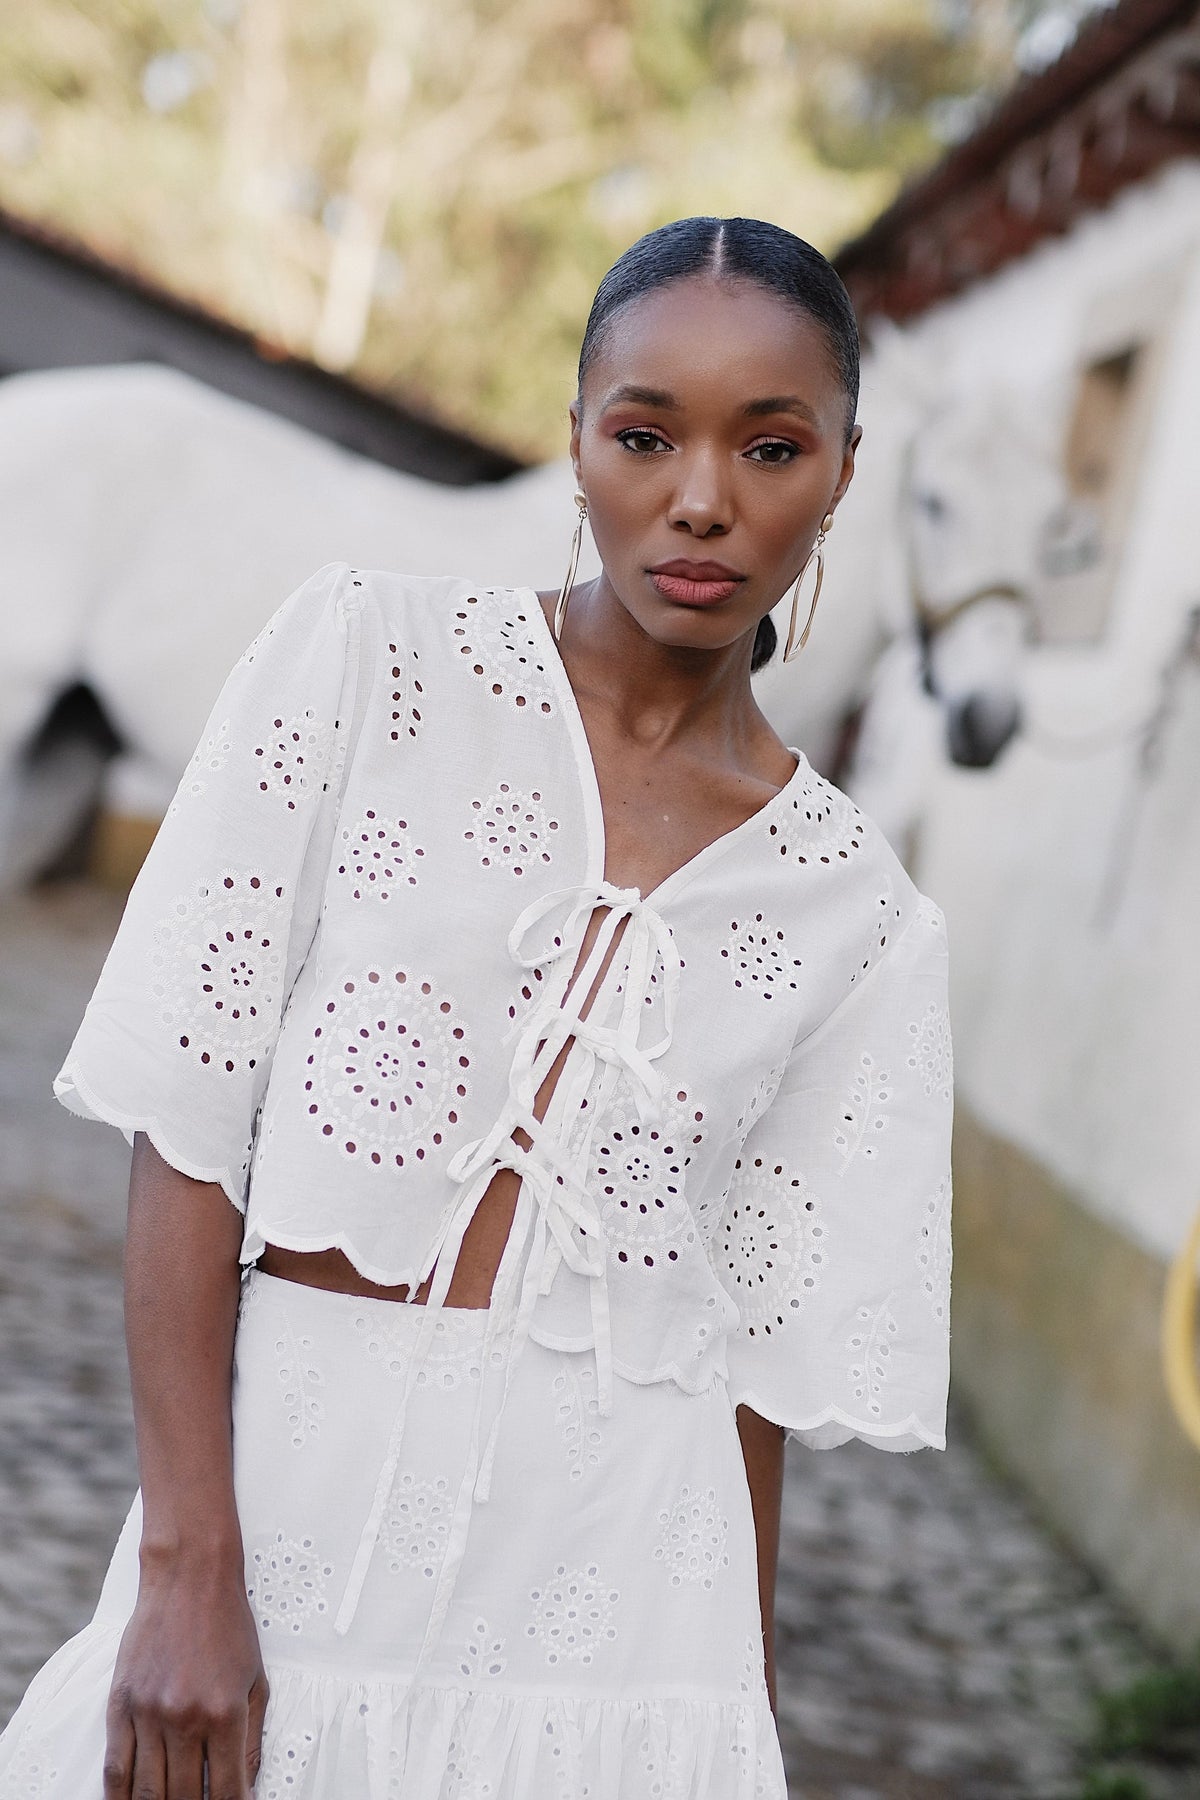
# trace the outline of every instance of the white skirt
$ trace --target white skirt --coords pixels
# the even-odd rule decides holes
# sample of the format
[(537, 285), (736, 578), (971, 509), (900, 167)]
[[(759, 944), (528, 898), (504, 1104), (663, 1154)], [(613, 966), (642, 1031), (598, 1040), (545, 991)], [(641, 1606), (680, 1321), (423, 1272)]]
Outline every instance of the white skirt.
[[(246, 1575), (271, 1691), (256, 1800), (786, 1800), (782, 1757), (764, 1686), (753, 1517), (735, 1420), (724, 1382), (694, 1397), (668, 1382), (640, 1386), (616, 1376), (612, 1417), (598, 1413), (594, 1359), (527, 1343), (511, 1371), (501, 1348), (485, 1354), (486, 1312), (341, 1296), (250, 1271), (236, 1337), (234, 1396), (235, 1487), (246, 1552)], [(137, 1595), (140, 1502), (134, 1500), (92, 1622), (42, 1668), (0, 1742), (0, 1800), (100, 1800), (105, 1708), (117, 1647)], [(479, 1431), (497, 1416), (508, 1376), (489, 1492), (474, 1498)], [(433, 1337), (418, 1369), (412, 1356), (424, 1314)], [(356, 1600), (350, 1573), (369, 1556)]]

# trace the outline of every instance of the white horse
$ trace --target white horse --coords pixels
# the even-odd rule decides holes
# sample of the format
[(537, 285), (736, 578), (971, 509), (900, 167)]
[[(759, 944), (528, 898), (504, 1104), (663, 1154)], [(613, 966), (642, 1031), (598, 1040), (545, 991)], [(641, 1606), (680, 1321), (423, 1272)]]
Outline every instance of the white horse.
[[(257, 408), (239, 403), (168, 367), (125, 365), (25, 374), (0, 383), (0, 604), (4, 619), (0, 666), (0, 887), (18, 885), (52, 856), (98, 799), (119, 812), (161, 818), (225, 674), (280, 600), (312, 570), (331, 559), (431, 574), (451, 568), (493, 583), (551, 586), (565, 563), (574, 516), (570, 467), (564, 461), (496, 483), (455, 489), (382, 467)], [(60, 695), (78, 685), (93, 693), (123, 748), (115, 758), (67, 736), (28, 751)], [(580, 573), (594, 569), (589, 545)]]
[[(165, 367), (125, 365), (22, 375), (0, 383), (0, 592), (5, 622), (0, 667), (0, 887), (18, 885), (55, 853), (98, 800), (118, 815), (161, 818), (224, 675), (280, 599), (312, 569), (333, 558), (426, 574), (450, 569), (496, 584), (557, 586), (573, 520), (571, 471), (565, 459), (500, 483), (455, 489), (389, 470)], [(940, 432), (920, 433), (928, 409), (929, 373), (897, 349), (869, 366), (863, 394), (868, 430), (856, 479), (838, 518), (818, 627), (798, 664), (772, 667), (755, 679), (767, 715), (821, 767), (833, 768), (844, 720), (866, 693), (880, 651), (893, 639), (892, 664), (913, 651), (916, 591), (929, 617), (949, 617), (962, 595), (1024, 580), (1000, 543), (1031, 542), (1025, 492), (1014, 509), (1001, 482), (1022, 458), (987, 446), (989, 431), (1013, 448), (1020, 440), (989, 415), (962, 446), (951, 417)], [(996, 743), (1010, 681), (979, 674), (985, 601), (930, 638), (926, 663), (963, 744)], [(875, 680), (852, 778), (889, 830), (898, 809), (871, 769), (911, 761), (915, 716), (928, 709), (915, 665), (903, 679)], [(29, 754), (57, 700), (70, 689), (90, 691), (120, 745), (48, 732)], [(991, 454), (992, 496), (963, 477)], [(598, 566), (586, 542), (581, 577)]]
[[(817, 748), (819, 765), (836, 774), (900, 849), (905, 848), (931, 767), (942, 758), (970, 768), (991, 766), (1020, 726), (1031, 599), (1047, 528), (1065, 499), (1049, 407), (1022, 405), (1016, 397), (986, 388), (952, 400), (943, 396), (931, 368), (895, 329), (880, 334), (879, 351), (864, 367), (864, 434), (855, 475), (826, 544), (826, 578), (810, 644), (794, 664), (772, 664), (756, 679), (760, 703), (787, 741)], [(774, 614), (782, 636), (786, 629), (786, 608)], [(831, 638), (825, 657), (809, 654)]]

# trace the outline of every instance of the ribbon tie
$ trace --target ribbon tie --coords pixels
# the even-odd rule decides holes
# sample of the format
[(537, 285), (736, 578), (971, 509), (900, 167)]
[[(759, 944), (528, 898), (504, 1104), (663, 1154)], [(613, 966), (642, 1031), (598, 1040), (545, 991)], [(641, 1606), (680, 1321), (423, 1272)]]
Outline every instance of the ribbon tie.
[[(467, 1460), (421, 1651), (411, 1679), (431, 1653), (448, 1609), (465, 1546), (472, 1504), (487, 1499), (499, 1429), (517, 1361), (528, 1338), (538, 1295), (548, 1293), (561, 1264), (588, 1280), (600, 1415), (612, 1415), (613, 1375), (606, 1246), (602, 1219), (587, 1189), (588, 1154), (598, 1109), (583, 1110), (599, 1068), (628, 1083), (643, 1124), (661, 1118), (662, 1078), (654, 1065), (671, 1044), (681, 967), (671, 930), (635, 888), (621, 888), (602, 880), (553, 891), (523, 909), (508, 935), (509, 954), (521, 968), (544, 970), (544, 990), (529, 1012), (515, 1022), (506, 1103), (486, 1134), (460, 1147), (446, 1168), (457, 1191), (409, 1291), (409, 1299), (431, 1277), (427, 1315), (414, 1347), (369, 1513), (334, 1627), (346, 1633), (356, 1611), (395, 1476), (411, 1391), (432, 1335), (433, 1309), (443, 1305), (467, 1228), (497, 1172), (509, 1168), (522, 1179), (518, 1206), (497, 1274), (485, 1337), (483, 1365)], [(482, 1404), (494, 1343), (504, 1327), (510, 1334), (503, 1392), (481, 1456)], [(537, 1117), (537, 1098), (561, 1052), (570, 1047), (543, 1118)], [(606, 909), (582, 966), (578, 964), (588, 925), (598, 908)], [(647, 1018), (659, 1029), (651, 1043), (641, 1041)], [(615, 1021), (609, 1019), (618, 987), (621, 1001)]]

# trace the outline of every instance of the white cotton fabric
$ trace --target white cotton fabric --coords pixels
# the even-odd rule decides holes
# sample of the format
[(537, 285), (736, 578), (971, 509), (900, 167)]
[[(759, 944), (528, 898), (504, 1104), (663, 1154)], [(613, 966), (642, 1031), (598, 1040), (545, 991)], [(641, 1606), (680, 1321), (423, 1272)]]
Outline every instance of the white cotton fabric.
[[(246, 1580), (271, 1690), (256, 1800), (668, 1800), (786, 1800), (783, 1766), (763, 1677), (753, 1522), (734, 1414), (723, 1380), (693, 1397), (672, 1383), (632, 1385), (620, 1380), (611, 1420), (598, 1413), (595, 1359), (529, 1345), (512, 1380), (488, 1507), (477, 1510), (435, 1653), (422, 1663), (420, 1650), (446, 1558), (453, 1553), (454, 1515), (480, 1396), (490, 1417), (506, 1360), (488, 1361), (484, 1312), (433, 1308), (431, 1346), (418, 1366), (405, 1439), (375, 1556), (374, 1576), (347, 1635), (333, 1627), (399, 1387), (415, 1365), (419, 1309), (314, 1290), (252, 1272), (246, 1281), (236, 1343), (234, 1394), (235, 1489), (246, 1554)], [(135, 1501), (92, 1622), (42, 1669), (0, 1743), (2, 1800), (100, 1800), (105, 1707), (118, 1644), (136, 1597), (140, 1504)]]
[[(580, 715), (536, 594), (334, 566), (319, 571), (286, 600), (229, 676), (144, 866), (54, 1092), (76, 1112), (148, 1134), (168, 1161), (195, 1178), (219, 1182), (246, 1217), (244, 1262), (272, 1243), (302, 1251), (337, 1246), (375, 1282), (415, 1284), (436, 1268), (433, 1302), (443, 1299), (463, 1229), (498, 1167), (522, 1173), (521, 1205), (491, 1311), (517, 1366), (524, 1343), (595, 1356), (601, 1416), (612, 1414), (616, 1379), (703, 1392), (728, 1375), (730, 1394), (819, 1448), (857, 1436), (894, 1450), (944, 1444), (948, 1376), (950, 1051), (943, 924), (874, 827), (803, 759), (778, 796), (647, 894), (607, 884), (600, 794)], [(589, 1013), (582, 1018), (583, 975), (567, 995), (585, 928), (598, 907), (618, 947)], [(571, 1049), (544, 1123), (531, 1110), (541, 1077), (563, 1043)], [(404, 1433), (388, 1441), (375, 1512)], [(378, 1517), (363, 1530), (358, 1578), (370, 1560)], [(482, 1498), (496, 1431), (479, 1450)]]

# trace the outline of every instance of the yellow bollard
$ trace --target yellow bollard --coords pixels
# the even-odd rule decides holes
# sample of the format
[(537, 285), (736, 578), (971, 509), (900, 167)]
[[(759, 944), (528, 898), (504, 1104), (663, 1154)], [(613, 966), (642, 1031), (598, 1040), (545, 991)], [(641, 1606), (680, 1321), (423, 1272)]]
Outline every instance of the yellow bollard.
[(1200, 1369), (1197, 1365), (1195, 1341), (1197, 1258), (1200, 1253), (1200, 1214), (1199, 1210), (1184, 1241), (1168, 1271), (1164, 1295), (1161, 1328), (1161, 1349), (1164, 1378), (1171, 1403), (1182, 1428), (1195, 1445), (1200, 1449)]

